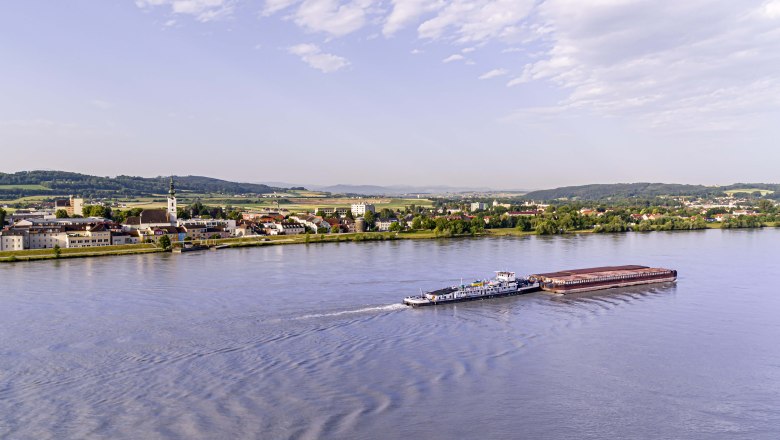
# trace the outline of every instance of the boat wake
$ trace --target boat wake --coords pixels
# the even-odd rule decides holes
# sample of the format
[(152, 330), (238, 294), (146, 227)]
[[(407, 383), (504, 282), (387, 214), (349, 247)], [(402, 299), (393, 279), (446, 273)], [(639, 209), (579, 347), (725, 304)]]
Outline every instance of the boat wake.
[(293, 319), (300, 320), (319, 318), (325, 318), (342, 316), (347, 315), (376, 313), (391, 312), (409, 308), (405, 305), (400, 303), (395, 303), (386, 305), (362, 308), (358, 309), (346, 310), (322, 313), (304, 315)]

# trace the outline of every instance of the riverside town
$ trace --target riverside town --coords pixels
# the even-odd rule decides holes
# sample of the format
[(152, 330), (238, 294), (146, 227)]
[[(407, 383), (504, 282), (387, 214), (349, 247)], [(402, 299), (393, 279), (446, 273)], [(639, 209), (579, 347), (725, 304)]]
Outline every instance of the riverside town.
[[(669, 196), (650, 198), (616, 198), (594, 201), (561, 198), (536, 201), (527, 197), (535, 195), (473, 193), (408, 195), (398, 203), (382, 207), (383, 198), (364, 196), (336, 198), (331, 194), (321, 194), (307, 200), (308, 204), (292, 204), (284, 193), (261, 194), (271, 203), (261, 207), (234, 206), (229, 203), (206, 205), (200, 199), (189, 197), (190, 204), (182, 206), (178, 203), (175, 178), (171, 177), (165, 207), (129, 207), (125, 204), (98, 198), (73, 197), (45, 200), (1, 208), (0, 261), (14, 261), (28, 250), (53, 250), (51, 256), (69, 256), (61, 250), (106, 247), (120, 252), (204, 249), (209, 244), (216, 246), (276, 244), (297, 242), (410, 238), (430, 238), (492, 234), (534, 234), (591, 233), (722, 228), (757, 228), (776, 225), (778, 218), (777, 201), (768, 197), (772, 191), (743, 192), (731, 190), (709, 194)], [(247, 195), (234, 195), (228, 201), (233, 202)], [(38, 257), (48, 256), (37, 252)]]

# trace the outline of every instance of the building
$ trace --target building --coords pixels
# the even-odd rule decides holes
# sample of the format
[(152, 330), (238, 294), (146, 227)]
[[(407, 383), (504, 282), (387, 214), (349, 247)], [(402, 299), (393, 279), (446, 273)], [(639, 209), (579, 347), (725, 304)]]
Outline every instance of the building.
[(20, 231), (4, 230), (0, 232), (0, 251), (10, 251), (25, 250), (25, 236), (23, 232)]
[(65, 218), (63, 219), (32, 219), (20, 220), (13, 226), (0, 231), (0, 245), (5, 250), (44, 249), (51, 249), (57, 246), (61, 248), (71, 248), (101, 246), (108, 246), (112, 244), (112, 230), (119, 230), (119, 225), (100, 219)]
[(83, 230), (77, 229), (79, 230), (66, 231), (66, 245), (62, 247), (73, 248), (108, 246), (112, 244), (112, 235), (111, 231), (107, 229), (105, 224), (97, 224), (89, 225)]
[(348, 208), (338, 208), (329, 207), (325, 208), (317, 208), (316, 210), (317, 214), (326, 217), (338, 216), (341, 217), (346, 216), (346, 213), (352, 209)]
[(379, 219), (375, 221), (375, 225), (378, 231), (383, 232), (389, 231), (390, 227), (395, 223), (399, 223), (397, 218), (388, 218), (386, 219)]
[(361, 202), (362, 203), (351, 204), (351, 212), (354, 217), (363, 216), (366, 212), (371, 211), (369, 212), (376, 213), (376, 209), (374, 205)]
[(235, 235), (236, 227), (236, 220), (228, 219), (214, 219), (192, 218), (192, 219), (180, 221), (180, 225), (192, 227), (199, 226), (210, 228), (220, 229), (228, 232), (229, 235)]
[(290, 221), (284, 221), (274, 224), (278, 232), (276, 233), (279, 235), (292, 235), (301, 234), (306, 232), (306, 228), (302, 225), (296, 222)]
[(170, 213), (165, 209), (147, 209), (142, 211), (139, 216), (132, 216), (127, 218), (124, 224), (127, 229), (146, 229), (152, 227), (160, 227), (173, 225), (176, 223), (171, 221)]
[(171, 224), (176, 224), (177, 220), (177, 200), (176, 200), (173, 176), (171, 176), (170, 181), (169, 195), (167, 201), (167, 211)]
[(474, 202), (470, 204), (470, 211), (472, 212), (480, 210), (484, 210), (487, 208), (487, 204), (486, 204), (482, 202)]
[(55, 210), (62, 210), (66, 211), (69, 217), (76, 216), (83, 216), (83, 199), (71, 196), (66, 200), (56, 200), (54, 205)]

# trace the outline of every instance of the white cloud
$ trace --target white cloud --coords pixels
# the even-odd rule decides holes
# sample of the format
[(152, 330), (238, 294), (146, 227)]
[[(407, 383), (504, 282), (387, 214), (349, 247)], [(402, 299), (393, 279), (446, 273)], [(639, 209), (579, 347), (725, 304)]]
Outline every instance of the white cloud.
[(501, 68), (497, 69), (494, 69), (487, 72), (481, 75), (478, 79), (483, 80), (495, 78), (507, 75), (508, 73), (509, 72), (505, 69)]
[(392, 11), (386, 18), (383, 28), (383, 35), (389, 36), (395, 33), (424, 14), (440, 9), (444, 3), (442, 0), (392, 0), (393, 7)]
[(296, 11), (294, 20), (296, 24), (311, 31), (328, 33), (334, 36), (343, 36), (362, 28), (366, 23), (366, 16), (369, 9), (373, 5), (373, 0), (358, 0), (342, 3), (338, 0), (305, 0)]
[(269, 16), (275, 13), (288, 8), (300, 2), (300, 0), (266, 0), (263, 9), (261, 13), (264, 16)]
[(547, 46), (541, 59), (527, 64), (522, 74), (508, 82), (507, 86), (536, 81), (552, 83), (566, 93), (566, 99), (556, 107), (563, 111), (592, 111), (603, 115), (627, 117), (653, 127), (721, 127), (747, 126), (753, 114), (780, 107), (780, 81), (773, 72), (780, 71), (780, 32), (775, 24), (752, 12), (762, 10), (765, 17), (773, 4), (755, 1), (713, 3), (706, 0), (673, 1), (579, 0), (548, 0), (540, 6), (538, 27), (543, 30), (539, 42)]
[(773, 19), (780, 18), (780, 0), (771, 0), (766, 2), (763, 6), (763, 14), (767, 17)]
[(465, 59), (464, 55), (458, 54), (454, 54), (442, 60), (443, 63), (448, 63), (456, 61), (461, 61)]
[(423, 52), (422, 50), (418, 49), (414, 49), (409, 52), (414, 55), (422, 54)]
[(327, 53), (323, 53), (317, 45), (311, 44), (299, 44), (288, 48), (289, 53), (298, 56), (311, 67), (320, 70), (325, 73), (330, 73), (335, 72), (349, 66), (349, 61), (345, 58)]
[(449, 36), (448, 32), (452, 32), (452, 38), (459, 43), (481, 42), (514, 34), (517, 30), (516, 28), (533, 10), (535, 0), (452, 0), (432, 18), (422, 23), (418, 28), (418, 33), (421, 38), (437, 39)]
[(169, 6), (173, 14), (184, 14), (193, 16), (199, 21), (206, 22), (218, 19), (229, 15), (233, 12), (234, 4), (232, 0), (136, 0), (135, 3), (139, 8), (148, 8), (160, 6)]

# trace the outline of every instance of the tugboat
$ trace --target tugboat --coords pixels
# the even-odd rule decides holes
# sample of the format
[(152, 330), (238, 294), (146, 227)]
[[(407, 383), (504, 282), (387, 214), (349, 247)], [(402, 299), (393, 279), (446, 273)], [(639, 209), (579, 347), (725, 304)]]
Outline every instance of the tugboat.
[(428, 306), (508, 296), (523, 294), (540, 290), (540, 283), (524, 278), (517, 278), (514, 272), (502, 271), (497, 271), (494, 280), (478, 280), (468, 284), (463, 284), (423, 293), (418, 296), (411, 296), (404, 298), (403, 303), (413, 307)]

